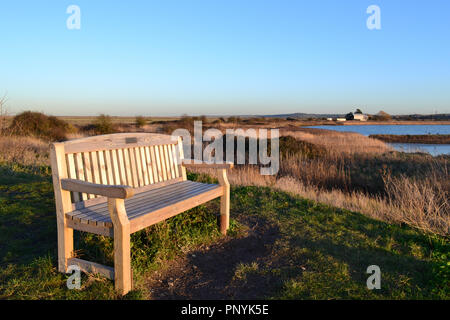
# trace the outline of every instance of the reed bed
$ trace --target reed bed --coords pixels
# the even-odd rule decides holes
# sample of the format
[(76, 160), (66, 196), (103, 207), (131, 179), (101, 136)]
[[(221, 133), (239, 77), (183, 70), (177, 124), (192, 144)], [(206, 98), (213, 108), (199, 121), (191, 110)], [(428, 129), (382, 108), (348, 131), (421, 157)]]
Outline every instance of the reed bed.
[[(426, 231), (448, 236), (450, 224), (449, 192), (450, 188), (450, 180), (447, 157), (437, 158), (421, 154), (411, 155), (391, 151), (383, 142), (356, 134), (290, 131), (282, 131), (282, 135), (293, 137), (299, 141), (304, 141), (322, 147), (326, 152), (304, 154), (302, 148), (298, 153), (281, 152), (280, 170), (276, 176), (261, 176), (259, 166), (249, 165), (238, 166), (229, 172), (230, 183), (237, 186), (265, 186), (288, 192), (332, 206), (359, 212), (371, 217), (392, 223), (404, 223)], [(15, 163), (30, 166), (49, 166), (48, 142), (32, 137), (13, 137), (0, 137), (0, 162)], [(197, 170), (196, 172), (216, 176), (215, 170)], [(73, 134), (69, 138), (77, 138), (81, 134)], [(280, 145), (282, 152), (284, 146)]]

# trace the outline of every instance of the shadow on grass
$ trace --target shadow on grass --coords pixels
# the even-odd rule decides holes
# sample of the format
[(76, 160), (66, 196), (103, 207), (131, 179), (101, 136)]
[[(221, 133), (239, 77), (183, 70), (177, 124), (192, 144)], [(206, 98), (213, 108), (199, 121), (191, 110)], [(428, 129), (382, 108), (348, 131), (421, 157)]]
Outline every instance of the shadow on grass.
[(48, 255), (55, 256), (56, 252), (56, 221), (53, 190), (50, 176), (37, 173), (29, 173), (33, 169), (22, 168), (20, 172), (13, 171), (10, 167), (1, 165), (0, 168), (0, 179), (2, 182), (0, 186), (0, 264), (3, 265), (9, 263), (21, 263), (25, 264), (29, 263), (36, 258)]
[[(433, 252), (448, 252), (448, 242), (438, 236), (426, 235), (413, 228), (394, 225), (372, 219), (360, 214), (323, 205), (266, 188), (240, 187), (233, 190), (232, 208), (235, 217), (251, 228), (249, 235), (196, 251), (169, 264), (160, 274), (151, 276), (148, 285), (155, 299), (256, 299), (260, 298), (299, 299), (413, 299), (448, 298), (445, 288), (445, 278), (439, 278), (435, 271), (436, 262), (433, 258)], [(381, 269), (382, 290), (367, 290), (366, 282), (370, 275), (365, 272), (370, 265), (378, 265)]]
[(236, 285), (235, 277), (236, 271), (258, 261), (265, 259), (270, 253), (275, 242), (279, 237), (279, 231), (277, 227), (265, 219), (254, 217), (247, 217), (246, 224), (254, 226), (245, 235), (238, 238), (226, 238), (222, 241), (213, 245), (190, 252), (185, 258), (176, 260), (168, 266), (167, 273), (163, 272), (157, 276), (150, 278), (148, 285), (152, 293), (152, 297), (158, 299), (249, 299), (262, 298), (264, 294), (271, 291), (274, 286), (275, 279), (257, 274), (247, 277), (245, 286)]

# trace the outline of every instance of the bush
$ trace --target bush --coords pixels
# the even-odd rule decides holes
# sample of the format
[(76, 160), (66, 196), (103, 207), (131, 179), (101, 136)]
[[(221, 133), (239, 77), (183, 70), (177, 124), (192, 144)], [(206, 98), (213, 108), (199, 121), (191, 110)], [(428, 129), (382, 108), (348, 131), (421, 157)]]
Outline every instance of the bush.
[(383, 111), (380, 111), (379, 113), (370, 117), (370, 120), (379, 121), (388, 121), (392, 119), (392, 116), (387, 113)]
[(136, 116), (136, 127), (140, 128), (144, 126), (145, 124), (146, 126), (147, 120), (142, 116)]
[(116, 129), (114, 125), (110, 116), (104, 114), (100, 114), (97, 118), (94, 124), (94, 128), (97, 134), (108, 134), (116, 132)]
[(298, 140), (293, 137), (289, 136), (281, 136), (279, 139), (279, 143), (280, 153), (285, 157), (292, 155), (301, 155), (309, 159), (319, 158), (325, 156), (326, 152), (325, 148), (315, 144), (306, 141)]
[(64, 121), (53, 116), (48, 116), (39, 112), (26, 111), (14, 117), (8, 131), (12, 134), (22, 136), (31, 136), (50, 141), (62, 141), (67, 139), (67, 133), (74, 132), (76, 129)]

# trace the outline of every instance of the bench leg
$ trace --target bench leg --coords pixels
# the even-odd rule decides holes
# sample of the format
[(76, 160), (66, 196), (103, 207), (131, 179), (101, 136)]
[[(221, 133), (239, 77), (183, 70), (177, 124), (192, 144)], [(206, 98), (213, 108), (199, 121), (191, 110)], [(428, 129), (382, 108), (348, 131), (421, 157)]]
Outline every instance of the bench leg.
[(219, 172), (219, 181), (222, 186), (224, 190), (224, 192), (222, 196), (221, 197), (220, 220), (220, 232), (225, 236), (229, 227), (230, 211), (230, 185), (227, 178), (225, 169), (220, 169)]
[(114, 228), (114, 267), (115, 289), (122, 295), (127, 294), (132, 288), (131, 260), (130, 251), (130, 224), (126, 214), (123, 199), (108, 199), (108, 205)]
[(73, 250), (73, 229), (68, 227), (67, 227), (66, 223), (65, 218), (61, 218), (57, 215), (57, 227), (58, 249), (58, 268), (59, 272), (63, 273), (67, 273), (68, 267), (68, 259), (72, 258)]
[(130, 249), (130, 238), (129, 227), (127, 233), (126, 229), (121, 232), (114, 232), (114, 264), (115, 286), (116, 290), (122, 295), (127, 294), (132, 288), (131, 270)]

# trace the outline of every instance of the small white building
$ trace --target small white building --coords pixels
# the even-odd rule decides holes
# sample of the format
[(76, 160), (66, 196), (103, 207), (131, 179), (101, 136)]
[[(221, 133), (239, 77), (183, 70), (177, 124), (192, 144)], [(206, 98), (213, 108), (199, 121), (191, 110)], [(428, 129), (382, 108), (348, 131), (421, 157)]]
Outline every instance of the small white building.
[(355, 113), (354, 116), (354, 120), (366, 121), (368, 120), (368, 116), (364, 114), (360, 113)]
[(340, 122), (346, 121), (346, 118), (337, 118), (336, 121), (342, 121)]

